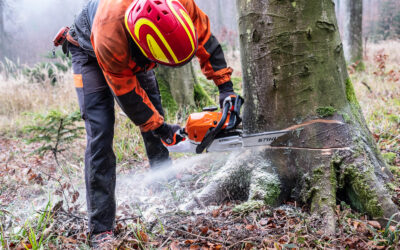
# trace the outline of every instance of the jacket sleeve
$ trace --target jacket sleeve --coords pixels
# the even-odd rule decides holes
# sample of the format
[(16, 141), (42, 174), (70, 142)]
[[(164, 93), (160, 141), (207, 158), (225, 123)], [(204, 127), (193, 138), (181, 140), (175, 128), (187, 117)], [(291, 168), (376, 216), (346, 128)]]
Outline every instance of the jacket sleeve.
[(129, 57), (126, 56), (127, 43), (125, 33), (121, 29), (122, 34), (118, 34), (118, 32), (114, 32), (112, 37), (103, 37), (107, 36), (107, 32), (102, 33), (92, 37), (92, 42), (98, 62), (104, 74), (106, 80), (113, 92), (118, 102), (122, 109), (133, 122), (140, 127), (142, 132), (154, 130), (161, 126), (165, 119), (161, 116), (152, 103), (144, 90), (140, 85), (138, 80), (133, 72), (132, 73)]
[(215, 36), (211, 34), (210, 22), (208, 16), (195, 4), (194, 0), (179, 0), (184, 6), (187, 10), (195, 26), (197, 32), (199, 45), (196, 54), (197, 58), (198, 57), (203, 74), (210, 80), (213, 80), (217, 86), (221, 85), (231, 80), (232, 69), (228, 67), (225, 58), (222, 48)]

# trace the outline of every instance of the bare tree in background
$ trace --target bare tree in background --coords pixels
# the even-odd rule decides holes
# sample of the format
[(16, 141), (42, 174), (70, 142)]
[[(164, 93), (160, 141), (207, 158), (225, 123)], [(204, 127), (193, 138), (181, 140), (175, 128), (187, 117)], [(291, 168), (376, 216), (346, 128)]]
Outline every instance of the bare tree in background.
[(5, 55), (5, 37), (4, 20), (4, 14), (5, 0), (0, 0), (0, 61)]
[(349, 8), (348, 6), (349, 12), (348, 10), (349, 18), (349, 30), (348, 34), (349, 50), (349, 63), (361, 62), (357, 65), (363, 65), (362, 61), (363, 57), (363, 0), (348, 0)]
[(195, 82), (194, 80), (197, 76), (193, 75), (192, 68), (193, 67), (192, 62), (176, 69), (170, 67), (162, 66), (161, 65), (156, 69), (158, 81), (162, 84), (165, 84), (169, 89), (173, 98), (180, 107), (189, 106), (194, 106), (194, 86)]

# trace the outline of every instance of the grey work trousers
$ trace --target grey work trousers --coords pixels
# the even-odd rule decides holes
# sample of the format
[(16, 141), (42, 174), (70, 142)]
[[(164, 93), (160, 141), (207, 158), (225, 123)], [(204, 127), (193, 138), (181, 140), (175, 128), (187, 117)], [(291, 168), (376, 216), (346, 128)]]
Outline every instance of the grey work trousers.
[[(87, 134), (87, 145), (85, 155), (85, 177), (87, 200), (87, 205), (89, 220), (89, 232), (94, 234), (112, 230), (114, 226), (116, 207), (115, 194), (116, 172), (116, 158), (113, 151), (114, 124), (115, 120), (114, 101), (114, 97), (95, 58), (89, 55), (82, 49), (70, 44), (69, 47), (72, 57), (72, 64), (74, 74), (82, 77), (83, 86), (77, 86), (76, 90), (77, 92), (82, 117), (85, 121), (85, 126)], [(151, 167), (170, 161), (168, 150), (167, 150), (158, 137), (154, 136), (153, 132), (142, 133), (142, 135)], [(145, 90), (151, 101), (161, 115), (164, 115), (161, 103), (161, 98), (157, 82), (153, 71), (148, 71), (137, 75), (141, 87)]]

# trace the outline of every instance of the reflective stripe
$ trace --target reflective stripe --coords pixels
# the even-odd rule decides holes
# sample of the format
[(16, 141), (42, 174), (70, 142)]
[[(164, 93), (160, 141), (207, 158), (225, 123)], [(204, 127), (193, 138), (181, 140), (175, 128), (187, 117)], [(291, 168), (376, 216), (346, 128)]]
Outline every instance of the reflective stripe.
[[(172, 57), (175, 63), (179, 63), (180, 62), (177, 58), (175, 54), (170, 46), (161, 32), (154, 23), (147, 19), (143, 18), (140, 18), (136, 23), (134, 32), (136, 37), (139, 38), (139, 34), (140, 28), (144, 25), (146, 25), (150, 27), (157, 35), (167, 49), (170, 54)], [(154, 57), (158, 59), (155, 54)], [(138, 40), (137, 43), (139, 44)]]
[(82, 74), (74, 74), (73, 79), (74, 77), (74, 83), (76, 88), (83, 88), (83, 83)]
[(171, 0), (167, 0), (167, 4), (168, 4), (171, 10), (174, 14), (178, 20), (185, 30), (190, 40), (192, 47), (192, 53), (186, 58), (185, 59), (178, 62), (179, 63), (183, 62), (187, 60), (192, 57), (196, 49), (195, 46), (192, 36), (192, 35), (195, 36), (194, 27), (193, 23), (189, 17), (181, 9), (181, 13), (183, 17), (184, 17), (190, 28), (192, 32), (192, 33), (191, 35), (187, 27), (179, 15), (176, 11), (172, 4), (172, 1), (174, 1), (180, 3), (178, 0)]
[(149, 34), (147, 36), (147, 42), (149, 46), (149, 48), (151, 52), (154, 56), (156, 58), (161, 61), (165, 63), (169, 63), (169, 61), (167, 57), (164, 53), (160, 47), (157, 43), (155, 39)]

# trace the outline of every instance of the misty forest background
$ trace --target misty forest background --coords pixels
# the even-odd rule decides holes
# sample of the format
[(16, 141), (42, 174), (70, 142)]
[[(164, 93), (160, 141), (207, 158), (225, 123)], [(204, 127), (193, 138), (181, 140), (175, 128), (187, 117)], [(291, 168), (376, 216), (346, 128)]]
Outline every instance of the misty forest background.
[[(83, 179), (85, 136), (72, 79), (71, 61), (58, 49), (54, 58), (52, 39), (62, 26), (70, 26), (86, 1), (82, 0), (12, 0), (0, 0), (0, 249), (44, 249), (65, 247), (87, 249), (85, 193)], [(117, 224), (118, 247), (146, 249), (169, 247), (176, 250), (184, 245), (220, 249), (227, 246), (238, 249), (269, 247), (277, 249), (302, 247), (307, 248), (329, 248), (338, 245), (342, 248), (393, 249), (399, 244), (400, 226), (389, 224), (385, 229), (363, 214), (359, 214), (343, 201), (337, 208), (341, 233), (334, 238), (325, 237), (310, 224), (308, 207), (299, 208), (296, 203), (275, 209), (258, 204), (237, 208), (235, 201), (219, 206), (197, 217), (179, 211), (179, 205), (187, 201), (189, 192), (204, 186), (219, 167), (219, 161), (226, 158), (226, 154), (212, 155), (213, 160), (204, 156), (173, 154), (175, 160), (174, 169), (155, 177), (145, 174), (148, 167), (139, 129), (116, 107), (116, 118), (114, 148), (118, 164), (117, 197), (118, 201)], [(351, 79), (368, 125), (396, 181), (389, 187), (396, 205), (400, 204), (400, 0), (363, 0), (362, 47), (362, 58), (355, 61), (350, 59), (351, 23), (350, 0), (335, 0), (338, 23)], [(176, 70), (156, 69), (168, 122), (184, 124), (187, 115), (208, 105), (216, 105), (218, 97), (217, 88), (201, 74), (198, 64), (195, 59), (192, 64)], [(235, 91), (242, 94), (242, 74), (236, 4), (234, 0), (196, 0), (197, 5), (210, 17), (212, 31), (222, 45), (229, 65), (234, 69), (233, 79)], [(174, 81), (181, 82), (190, 87), (191, 100), (185, 101), (180, 92)], [(158, 177), (170, 179), (158, 194), (147, 184), (159, 181)], [(162, 211), (170, 217), (154, 216), (155, 211)], [(221, 235), (226, 235), (230, 242), (218, 240)]]
[[(1, 57), (7, 57), (13, 61), (18, 60), (22, 63), (26, 63), (30, 64), (43, 60), (43, 55), (52, 49), (51, 41), (55, 34), (62, 26), (71, 25), (75, 16), (80, 10), (86, 1), (84, 0), (61, 1), (53, 0), (42, 0), (38, 3), (27, 0), (18, 0), (14, 1), (0, 0), (0, 41)], [(378, 1), (380, 0), (363, 0), (363, 38), (373, 42), (384, 40), (399, 38), (400, 28), (400, 22), (399, 5), (398, 1), (392, 0)], [(236, 4), (233, 4), (232, 0), (220, 0), (218, 1), (206, 0), (196, 2), (203, 11), (208, 14), (211, 21), (213, 33), (218, 37), (221, 42), (238, 49), (239, 43), (238, 37)], [(346, 0), (335, 0), (337, 8), (336, 9), (339, 25), (344, 43), (346, 53), (348, 49), (347, 43), (349, 36), (348, 32), (350, 17), (348, 11), (348, 5)]]

